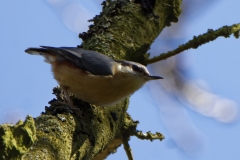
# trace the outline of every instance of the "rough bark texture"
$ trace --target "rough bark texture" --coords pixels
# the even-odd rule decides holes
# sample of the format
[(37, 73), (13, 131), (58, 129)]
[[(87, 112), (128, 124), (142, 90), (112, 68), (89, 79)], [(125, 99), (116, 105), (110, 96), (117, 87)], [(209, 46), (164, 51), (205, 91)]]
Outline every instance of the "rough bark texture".
[[(115, 106), (109, 107), (102, 107), (88, 104), (79, 100), (72, 96), (73, 103), (80, 108), (83, 113), (81, 117), (71, 111), (68, 112), (61, 104), (54, 103), (48, 108), (46, 108), (46, 112), (34, 120), (28, 116), (24, 123), (20, 122), (14, 126), (8, 125), (0, 125), (0, 154), (2, 159), (20, 159), (20, 157), (24, 160), (33, 159), (80, 160), (90, 160), (88, 159), (100, 160), (104, 159), (113, 152), (127, 139), (136, 132), (137, 122), (133, 121), (130, 116), (126, 113), (128, 106), (128, 99), (124, 100)], [(82, 48), (97, 51), (117, 59), (125, 59), (144, 63), (148, 55), (146, 53), (152, 43), (160, 33), (164, 27), (169, 26), (171, 22), (177, 22), (177, 18), (181, 12), (180, 8), (181, 0), (135, 0), (137, 1), (121, 0), (113, 1), (107, 0), (103, 5), (103, 10), (100, 15), (93, 18), (94, 23), (90, 28), (88, 32), (79, 35), (83, 39)], [(55, 87), (54, 92), (59, 100), (61, 100), (61, 91)]]

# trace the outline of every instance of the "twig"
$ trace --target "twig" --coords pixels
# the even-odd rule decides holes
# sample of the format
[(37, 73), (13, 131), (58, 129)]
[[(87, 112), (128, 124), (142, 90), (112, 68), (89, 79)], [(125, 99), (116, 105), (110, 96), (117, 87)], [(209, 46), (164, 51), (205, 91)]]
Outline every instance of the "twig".
[(133, 157), (133, 155), (131, 151), (131, 148), (128, 142), (128, 139), (123, 139), (123, 141), (124, 149), (128, 157), (128, 160), (134, 160)]
[(158, 139), (161, 141), (164, 139), (164, 135), (160, 134), (162, 133), (156, 132), (156, 134), (150, 133), (152, 132), (142, 133), (142, 131), (137, 131), (133, 134), (140, 139), (145, 140), (151, 140), (152, 141)]
[(240, 34), (240, 24), (235, 24), (231, 26), (224, 26), (216, 30), (208, 29), (208, 32), (198, 36), (194, 36), (192, 40), (190, 40), (185, 44), (180, 45), (179, 47), (174, 50), (170, 51), (166, 53), (163, 53), (150, 59), (146, 60), (146, 64), (149, 64), (154, 63), (159, 61), (164, 60), (170, 57), (180, 53), (184, 51), (192, 48), (195, 49), (204, 44), (214, 40), (219, 37), (222, 36), (226, 38), (229, 38), (231, 34), (235, 34), (233, 35), (237, 38), (239, 38)]

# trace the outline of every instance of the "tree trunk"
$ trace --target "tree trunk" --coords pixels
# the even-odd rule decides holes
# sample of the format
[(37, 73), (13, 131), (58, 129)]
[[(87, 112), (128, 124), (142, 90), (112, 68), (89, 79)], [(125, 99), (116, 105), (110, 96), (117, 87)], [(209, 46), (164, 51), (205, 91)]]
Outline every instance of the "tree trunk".
[[(127, 147), (127, 142), (130, 136), (135, 135), (140, 138), (144, 135), (135, 130), (138, 122), (133, 120), (127, 113), (128, 103), (128, 99), (122, 101), (116, 105), (109, 107), (104, 107), (92, 105), (83, 102), (72, 96), (73, 104), (79, 107), (82, 112), (81, 117), (73, 111), (69, 111), (65, 109), (66, 107), (56, 103), (49, 103), (52, 105), (46, 108), (46, 112), (34, 119), (28, 116), (24, 122), (20, 121), (14, 126), (5, 124), (0, 126), (0, 154), (3, 159), (21, 159), (25, 160), (32, 159), (66, 160), (64, 159), (79, 160), (91, 160), (89, 159), (100, 160), (105, 159), (108, 155), (114, 152), (121, 144), (125, 144), (125, 148), (130, 155), (130, 148)], [(80, 34), (79, 37), (83, 39), (82, 48), (97, 51), (117, 59), (124, 59), (139, 62), (145, 64), (148, 57), (147, 51), (154, 40), (166, 26), (170, 26), (170, 22), (177, 22), (179, 16), (181, 11), (180, 6), (182, 0), (137, 0), (133, 1), (125, 0), (115, 0), (117, 1), (106, 0), (103, 4), (103, 9), (100, 15), (94, 17), (92, 20), (94, 24), (90, 26), (88, 32)], [(61, 100), (61, 90), (55, 87), (54, 92), (59, 100)], [(154, 135), (148, 132), (149, 139), (152, 140)], [(162, 135), (157, 138), (161, 140)]]

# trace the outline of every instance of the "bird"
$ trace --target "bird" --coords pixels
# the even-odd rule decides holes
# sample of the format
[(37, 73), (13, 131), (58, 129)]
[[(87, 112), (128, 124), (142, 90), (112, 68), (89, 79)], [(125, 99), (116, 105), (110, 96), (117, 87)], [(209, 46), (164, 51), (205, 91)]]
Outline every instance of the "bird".
[[(152, 76), (144, 65), (136, 62), (124, 60), (116, 60), (98, 52), (75, 47), (59, 47), (41, 46), (38, 48), (29, 48), (24, 51), (27, 53), (33, 55), (42, 55), (45, 59), (44, 61), (51, 64), (54, 77), (60, 86), (64, 93), (71, 93), (83, 101), (87, 102), (91, 104), (102, 106), (111, 106), (116, 104), (120, 101), (126, 98), (132, 94), (140, 88), (149, 81), (153, 80), (164, 79), (159, 76)], [(66, 99), (69, 100), (69, 97)]]

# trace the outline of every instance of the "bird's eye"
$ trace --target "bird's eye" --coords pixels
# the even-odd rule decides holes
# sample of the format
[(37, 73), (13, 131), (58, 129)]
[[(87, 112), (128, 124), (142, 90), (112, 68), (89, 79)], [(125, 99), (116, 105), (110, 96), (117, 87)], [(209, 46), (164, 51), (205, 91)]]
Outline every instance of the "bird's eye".
[(140, 68), (138, 66), (134, 65), (132, 65), (132, 69), (137, 72), (141, 72), (140, 73), (142, 72)]

